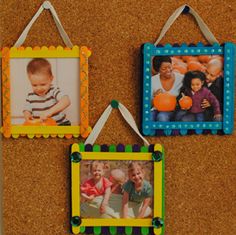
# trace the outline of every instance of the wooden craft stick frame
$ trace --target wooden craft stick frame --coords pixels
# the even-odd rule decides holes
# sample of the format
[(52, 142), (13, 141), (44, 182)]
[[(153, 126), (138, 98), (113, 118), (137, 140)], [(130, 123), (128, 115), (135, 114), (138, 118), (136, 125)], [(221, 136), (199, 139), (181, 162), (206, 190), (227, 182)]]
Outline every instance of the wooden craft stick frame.
[[(61, 138), (65, 137), (68, 138), (81, 136), (85, 138), (90, 133), (91, 129), (89, 125), (88, 96), (88, 59), (91, 54), (91, 52), (87, 47), (83, 46), (81, 47), (75, 46), (72, 48), (64, 48), (60, 46), (56, 47), (53, 46), (49, 47), (42, 46), (44, 47), (33, 47), (35, 48), (28, 47), (24, 48), (24, 47), (15, 48), (15, 47), (2, 49), (2, 126), (1, 131), (5, 137), (10, 137), (17, 138), (20, 136), (27, 136), (30, 138), (43, 136), (44, 138), (57, 136)], [(60, 58), (64, 59), (69, 58), (78, 58), (79, 68), (79, 73), (78, 71), (79, 79), (78, 83), (79, 85), (78, 90), (80, 94), (80, 98), (78, 102), (79, 116), (79, 125), (71, 126), (35, 126), (13, 125), (11, 122), (11, 73), (10, 60), (13, 58), (56, 58), (54, 59)], [(68, 83), (69, 81), (69, 73), (68, 75)]]
[[(134, 146), (129, 145), (125, 146), (121, 145), (115, 146), (116, 145), (106, 146), (77, 144), (73, 144), (71, 147), (70, 162), (71, 160), (71, 219), (72, 231), (74, 234), (85, 233), (92, 233), (86, 229), (90, 229), (92, 225), (94, 234), (101, 234), (103, 229), (109, 230), (111, 234), (116, 234), (117, 229), (123, 227), (123, 232), (121, 233), (131, 234), (133, 227), (140, 227), (140, 232), (143, 234), (150, 234), (150, 229), (156, 234), (164, 234), (164, 153), (163, 148), (160, 144), (152, 145), (152, 149), (145, 146), (142, 147), (137, 151)], [(153, 195), (153, 218), (133, 219), (107, 218), (81, 218), (80, 203), (80, 185), (81, 187), (80, 162), (84, 160), (113, 161), (117, 160), (122, 161), (152, 161), (154, 170), (153, 175), (154, 179), (153, 186), (154, 184)]]
[[(156, 46), (150, 43), (145, 43), (142, 47), (143, 68), (142, 77), (143, 82), (142, 99), (142, 131), (144, 135), (152, 136), (157, 135), (168, 135), (177, 134), (186, 135), (189, 131), (193, 131), (197, 134), (201, 134), (205, 131), (211, 132), (212, 134), (216, 134), (220, 131), (226, 134), (231, 134), (234, 126), (234, 81), (235, 71), (234, 67), (235, 63), (235, 48), (233, 43), (226, 43), (222, 45), (215, 43), (209, 46), (205, 46), (201, 43), (190, 45), (185, 44), (177, 45), (166, 44), (165, 46), (159, 45)], [(164, 121), (154, 120), (151, 112), (153, 99), (152, 88), (152, 79), (153, 63), (152, 61), (155, 56), (161, 57), (168, 56), (168, 57), (177, 56), (199, 56), (201, 55), (208, 55), (212, 56), (217, 55), (223, 57), (224, 60), (223, 65), (224, 72), (223, 73), (223, 100), (222, 121), (170, 121)]]

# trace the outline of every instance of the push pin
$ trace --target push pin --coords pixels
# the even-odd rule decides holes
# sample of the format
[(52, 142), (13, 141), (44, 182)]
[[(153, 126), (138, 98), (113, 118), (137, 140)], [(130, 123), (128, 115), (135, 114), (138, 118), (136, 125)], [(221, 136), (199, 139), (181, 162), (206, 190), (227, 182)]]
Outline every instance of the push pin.
[(78, 227), (82, 222), (81, 218), (79, 216), (75, 216), (71, 218), (71, 225), (75, 227)]
[(119, 104), (120, 103), (116, 100), (112, 100), (111, 103), (112, 108), (118, 108)]
[(190, 7), (187, 5), (186, 5), (183, 10), (182, 13), (184, 14), (188, 14), (190, 10)]
[(154, 151), (152, 154), (152, 160), (155, 161), (160, 162), (162, 159), (162, 152), (158, 151)]
[(71, 161), (75, 163), (79, 163), (82, 159), (81, 154), (78, 152), (74, 152), (69, 156), (71, 157)]
[(162, 218), (156, 217), (152, 219), (152, 224), (154, 228), (161, 228), (164, 224), (163, 220), (161, 219)]

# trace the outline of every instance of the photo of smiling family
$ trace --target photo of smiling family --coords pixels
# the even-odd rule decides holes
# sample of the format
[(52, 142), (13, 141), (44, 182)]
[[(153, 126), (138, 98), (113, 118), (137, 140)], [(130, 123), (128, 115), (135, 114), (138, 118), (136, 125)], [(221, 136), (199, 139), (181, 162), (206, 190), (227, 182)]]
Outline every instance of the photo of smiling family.
[(150, 161), (81, 161), (80, 175), (82, 183), (80, 187), (81, 200), (80, 209), (82, 218), (135, 218), (152, 218), (153, 196), (153, 163)]
[(201, 55), (197, 56), (154, 56), (152, 60), (151, 97), (152, 97), (151, 120), (159, 122), (167, 122), (172, 121), (189, 122), (222, 121), (223, 107), (223, 57), (219, 55)]

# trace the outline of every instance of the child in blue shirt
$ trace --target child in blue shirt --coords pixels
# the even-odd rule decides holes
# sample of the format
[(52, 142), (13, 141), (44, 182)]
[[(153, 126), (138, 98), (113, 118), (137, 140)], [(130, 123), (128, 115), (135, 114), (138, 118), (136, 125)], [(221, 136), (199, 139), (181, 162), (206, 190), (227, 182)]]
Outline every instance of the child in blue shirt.
[[(131, 214), (134, 214), (135, 219), (136, 218), (143, 218), (147, 217), (151, 215), (152, 211), (150, 207), (152, 194), (152, 187), (150, 183), (144, 179), (144, 170), (140, 162), (134, 161), (129, 164), (128, 169), (128, 174), (129, 180), (125, 183), (123, 187), (124, 191), (122, 202), (123, 219), (124, 218), (132, 217), (131, 216)], [(133, 211), (133, 213), (130, 213), (130, 207), (132, 207)]]

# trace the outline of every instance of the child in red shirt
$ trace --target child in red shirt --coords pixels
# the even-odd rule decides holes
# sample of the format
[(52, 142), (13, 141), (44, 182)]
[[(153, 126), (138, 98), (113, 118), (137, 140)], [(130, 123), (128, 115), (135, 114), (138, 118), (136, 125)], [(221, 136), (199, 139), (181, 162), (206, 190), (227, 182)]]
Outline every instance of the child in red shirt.
[(106, 178), (104, 176), (104, 170), (108, 167), (103, 162), (95, 161), (93, 161), (90, 166), (90, 171), (93, 177), (89, 179), (84, 182), (81, 187), (81, 196), (85, 199), (89, 201), (92, 201), (95, 197), (99, 196), (103, 196), (103, 200), (100, 207), (100, 213), (105, 213), (105, 210), (108, 205), (108, 203), (111, 193), (111, 187), (112, 183)]

